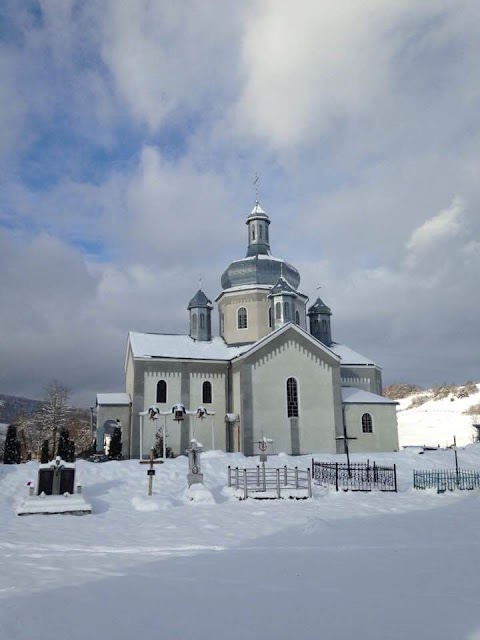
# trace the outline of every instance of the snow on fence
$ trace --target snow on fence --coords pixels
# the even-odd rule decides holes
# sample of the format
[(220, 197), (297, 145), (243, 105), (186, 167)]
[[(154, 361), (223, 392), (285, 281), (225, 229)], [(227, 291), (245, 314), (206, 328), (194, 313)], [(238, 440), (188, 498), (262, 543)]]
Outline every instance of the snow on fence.
[(339, 463), (317, 462), (312, 459), (313, 478), (316, 484), (325, 486), (330, 485), (334, 485), (337, 491), (342, 490), (346, 491), (350, 490), (355, 491), (367, 491), (377, 490), (385, 492), (397, 492), (396, 464), (392, 467), (380, 466), (373, 462), (373, 466), (368, 459), (366, 463), (355, 463), (349, 464)]
[(476, 488), (480, 488), (480, 473), (476, 471), (457, 469), (436, 469), (434, 470), (426, 470), (414, 471), (413, 484), (415, 489), (419, 489), (436, 488), (438, 493), (442, 493), (447, 490), (452, 491), (456, 489), (463, 490), (472, 490)]
[(312, 498), (311, 474), (310, 469), (302, 470), (285, 466), (281, 468), (268, 468), (263, 464), (253, 468), (232, 468), (228, 465), (228, 486), (242, 492), (242, 499), (250, 497), (259, 499), (264, 498)]

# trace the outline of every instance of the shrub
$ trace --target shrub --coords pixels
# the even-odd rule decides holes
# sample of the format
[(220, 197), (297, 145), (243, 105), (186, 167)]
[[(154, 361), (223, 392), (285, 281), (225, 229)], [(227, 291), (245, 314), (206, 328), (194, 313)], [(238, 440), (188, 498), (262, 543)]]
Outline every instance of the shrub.
[(3, 460), (4, 464), (17, 464), (21, 462), (20, 455), (20, 443), (17, 439), (17, 429), (15, 425), (10, 425), (8, 428), (5, 442), (4, 451), (4, 455)]
[(408, 396), (423, 390), (420, 386), (413, 384), (402, 383), (400, 384), (394, 384), (387, 386), (383, 389), (383, 396), (393, 400), (398, 400), (408, 397)]
[(115, 427), (115, 428), (110, 441), (109, 454), (109, 459), (121, 459), (122, 455), (122, 447), (123, 445), (121, 437), (121, 427)]
[(46, 438), (43, 442), (41, 451), (40, 462), (42, 464), (47, 464), (49, 461), (49, 442)]

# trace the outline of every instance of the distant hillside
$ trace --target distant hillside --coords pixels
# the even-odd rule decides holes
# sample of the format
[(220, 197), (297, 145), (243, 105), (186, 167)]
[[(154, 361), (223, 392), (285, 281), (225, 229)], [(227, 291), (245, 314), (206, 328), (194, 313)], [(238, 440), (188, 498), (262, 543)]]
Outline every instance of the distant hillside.
[(438, 385), (430, 389), (415, 392), (399, 400), (397, 411), (400, 446), (425, 445), (442, 447), (452, 444), (454, 434), (459, 445), (465, 445), (471, 443), (476, 434), (473, 423), (478, 423), (480, 416), (480, 384), (469, 382), (461, 386), (451, 385)]
[(12, 423), (18, 415), (31, 415), (38, 411), (41, 405), (41, 401), (20, 397), (2, 394), (0, 394), (0, 423)]

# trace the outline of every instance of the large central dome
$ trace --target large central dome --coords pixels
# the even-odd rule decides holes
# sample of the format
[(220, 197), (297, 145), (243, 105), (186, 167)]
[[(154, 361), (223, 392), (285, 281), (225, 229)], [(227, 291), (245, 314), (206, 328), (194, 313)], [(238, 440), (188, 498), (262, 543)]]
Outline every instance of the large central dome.
[(300, 274), (292, 265), (280, 259), (272, 257), (270, 253), (269, 236), (269, 230), (270, 220), (268, 216), (262, 209), (257, 201), (254, 208), (248, 217), (246, 223), (248, 227), (248, 243), (247, 256), (242, 259), (233, 261), (222, 275), (221, 284), (224, 290), (239, 286), (252, 285), (268, 285), (273, 286), (282, 275), (294, 289), (298, 289), (300, 282)]
[(221, 284), (223, 289), (228, 289), (234, 287), (245, 285), (274, 285), (282, 275), (289, 283), (293, 288), (298, 289), (300, 281), (300, 275), (297, 269), (283, 260), (267, 255), (260, 254), (256, 256), (243, 258), (232, 262), (224, 272), (221, 278)]

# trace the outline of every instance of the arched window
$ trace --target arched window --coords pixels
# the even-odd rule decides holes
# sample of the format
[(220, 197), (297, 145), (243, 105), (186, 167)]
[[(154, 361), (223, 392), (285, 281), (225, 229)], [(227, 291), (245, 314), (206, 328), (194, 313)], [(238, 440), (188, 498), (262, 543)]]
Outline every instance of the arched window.
[(212, 403), (212, 387), (210, 382), (206, 380), (203, 384), (202, 389), (202, 403), (204, 404), (208, 404)]
[(285, 301), (284, 304), (284, 320), (285, 322), (290, 320), (290, 303), (287, 301)]
[(255, 228), (252, 224), (252, 240), (255, 241)]
[(319, 322), (318, 318), (314, 318), (314, 328), (317, 329), (319, 328)]
[(298, 325), (300, 325), (300, 315), (298, 310), (296, 310), (295, 313), (295, 323)]
[(205, 314), (202, 312), (201, 311), (199, 318), (200, 316), (200, 329), (205, 329)]
[(366, 413), (362, 415), (362, 432), (365, 433), (373, 433), (373, 422), (371, 414), (367, 413)]
[(156, 394), (156, 402), (159, 403), (166, 403), (167, 401), (167, 384), (165, 380), (161, 380), (157, 383)]
[(293, 378), (288, 378), (286, 385), (287, 395), (287, 417), (298, 417), (299, 413), (298, 408), (298, 396), (297, 381)]
[(268, 226), (268, 224), (265, 228), (266, 242), (268, 243), (269, 241), (269, 237)]
[(192, 330), (196, 330), (197, 328), (197, 316), (194, 312), (194, 314), (192, 314)]
[(281, 319), (281, 303), (279, 302), (278, 301), (275, 305), (275, 319), (277, 319), (277, 320)]
[(223, 336), (224, 330), (224, 315), (222, 312), (220, 316), (220, 321), (221, 333)]
[(323, 332), (327, 332), (327, 321), (324, 319), (322, 319), (322, 330)]
[(272, 325), (272, 307), (270, 306), (268, 310), (268, 316), (269, 326), (271, 329)]
[(263, 227), (261, 224), (259, 227), (259, 239), (262, 240), (263, 238)]
[(248, 325), (247, 318), (247, 311), (245, 307), (242, 307), (238, 309), (237, 316), (237, 325), (238, 329), (246, 329)]

